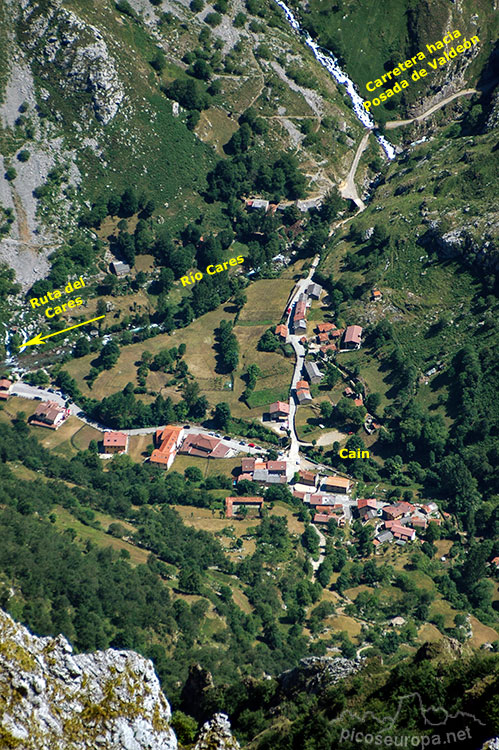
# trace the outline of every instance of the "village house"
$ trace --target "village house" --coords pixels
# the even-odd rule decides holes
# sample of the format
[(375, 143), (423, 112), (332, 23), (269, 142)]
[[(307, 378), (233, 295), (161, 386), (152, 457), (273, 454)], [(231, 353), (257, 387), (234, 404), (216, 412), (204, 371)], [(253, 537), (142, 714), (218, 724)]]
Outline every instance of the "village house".
[(317, 343), (322, 344), (329, 342), (329, 336), (327, 332), (321, 332), (316, 336)]
[(380, 532), (379, 532), (375, 538), (374, 543), (378, 542), (378, 544), (382, 544), (384, 543), (391, 542), (393, 539), (393, 535), (391, 531), (389, 530), (384, 530)]
[(276, 484), (285, 484), (288, 479), (288, 473), (289, 469), (286, 461), (263, 461), (252, 458), (243, 458), (241, 461), (241, 473), (239, 476), (238, 483), (243, 475), (251, 481), (269, 485)]
[(167, 426), (157, 430), (155, 434), (155, 445), (157, 446), (153, 451), (150, 457), (150, 462), (157, 465), (160, 465), (169, 470), (176, 456), (178, 449), (181, 445), (184, 432), (183, 428), (175, 426)]
[(230, 452), (230, 448), (222, 443), (220, 439), (215, 438), (202, 434), (194, 434), (190, 433), (186, 437), (178, 451), (179, 453), (184, 454), (208, 458), (225, 458)]
[(401, 539), (405, 541), (413, 541), (416, 537), (416, 532), (415, 530), (399, 524), (394, 523), (390, 530), (393, 535), (396, 539)]
[(252, 510), (256, 510), (260, 517), (263, 506), (263, 498), (256, 496), (251, 497), (237, 496), (232, 496), (225, 499), (225, 512), (226, 518), (233, 518), (240, 508), (246, 508)]
[(316, 326), (316, 330), (320, 333), (326, 333), (328, 334), (335, 329), (335, 325), (329, 322), (324, 322), (326, 323), (320, 323)]
[(280, 401), (278, 401), (269, 405), (269, 412), (271, 420), (276, 421), (281, 421), (287, 419), (289, 416), (289, 403)]
[(377, 289), (372, 289), (371, 294), (371, 301), (380, 301), (382, 298), (382, 293)]
[(55, 430), (59, 428), (66, 418), (67, 414), (66, 410), (54, 401), (41, 402), (30, 419), (30, 424), (49, 428)]
[(414, 506), (412, 504), (402, 501), (401, 501), (393, 505), (388, 505), (383, 507), (383, 518), (390, 520), (398, 519), (402, 516), (408, 515), (415, 510)]
[(10, 396), (10, 390), (13, 382), (8, 379), (4, 378), (0, 380), (0, 400), (7, 400)]
[(322, 287), (316, 283), (311, 283), (307, 289), (307, 295), (315, 299), (319, 299), (322, 292)]
[(304, 470), (300, 470), (298, 473), (298, 483), (303, 485), (310, 486), (315, 488), (316, 484), (316, 476), (313, 472)]
[(236, 482), (236, 484), (238, 484), (243, 481), (253, 481), (253, 475), (249, 473), (242, 473), (238, 475)]
[(323, 488), (327, 491), (338, 493), (348, 493), (351, 483), (349, 479), (337, 475), (333, 475), (325, 478), (323, 482)]
[(296, 396), (299, 403), (300, 404), (309, 402), (313, 400), (309, 390), (309, 386), (308, 382), (304, 380), (299, 380), (296, 385)]
[(110, 267), (111, 271), (115, 273), (116, 276), (120, 277), (129, 274), (131, 269), (129, 265), (120, 261), (114, 261), (110, 263)]
[(322, 379), (323, 375), (319, 369), (316, 363), (307, 361), (304, 365), (305, 372), (311, 384), (320, 383)]
[(357, 500), (357, 506), (355, 510), (356, 515), (362, 520), (365, 521), (369, 520), (377, 516), (377, 501), (374, 499), (369, 499), (361, 498)]
[(248, 210), (261, 210), (266, 213), (269, 208), (269, 201), (264, 199), (258, 199), (254, 198), (256, 199), (251, 199), (246, 202), (246, 206)]
[(359, 349), (361, 345), (362, 341), (362, 327), (357, 325), (353, 325), (347, 327), (345, 332), (343, 344), (344, 348), (349, 349)]
[(281, 341), (285, 342), (287, 340), (288, 334), (288, 329), (287, 325), (283, 324), (280, 324), (276, 326), (275, 330), (275, 334), (279, 337)]
[(334, 339), (338, 339), (342, 337), (345, 331), (345, 329), (335, 329), (330, 332), (330, 338)]
[(427, 523), (426, 519), (416, 516), (411, 516), (408, 520), (409, 524), (414, 528), (416, 528), (424, 530), (426, 529), (428, 524)]
[(293, 326), (295, 334), (306, 333), (307, 326), (306, 319), (307, 295), (302, 293), (299, 297), (298, 301), (296, 304), (294, 313), (293, 318)]
[(125, 433), (119, 432), (108, 431), (104, 433), (103, 440), (103, 450), (104, 454), (118, 454), (127, 452), (128, 444), (128, 437)]

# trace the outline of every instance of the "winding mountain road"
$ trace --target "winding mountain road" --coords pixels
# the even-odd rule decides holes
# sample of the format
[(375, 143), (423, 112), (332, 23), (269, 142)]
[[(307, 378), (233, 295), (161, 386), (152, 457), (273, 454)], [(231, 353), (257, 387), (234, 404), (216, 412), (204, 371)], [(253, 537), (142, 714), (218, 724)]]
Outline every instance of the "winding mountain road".
[(433, 105), (420, 115), (408, 120), (399, 120), (389, 121), (385, 124), (386, 129), (393, 129), (416, 122), (420, 122), (455, 99), (467, 95), (471, 95), (478, 92), (475, 88), (465, 89), (447, 97), (437, 104)]

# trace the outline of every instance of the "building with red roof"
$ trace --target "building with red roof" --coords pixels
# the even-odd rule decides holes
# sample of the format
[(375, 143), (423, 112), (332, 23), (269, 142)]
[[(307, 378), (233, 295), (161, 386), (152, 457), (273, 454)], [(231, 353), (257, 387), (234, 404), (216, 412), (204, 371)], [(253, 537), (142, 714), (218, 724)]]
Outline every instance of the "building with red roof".
[(260, 516), (263, 506), (263, 498), (256, 496), (251, 497), (237, 496), (233, 496), (225, 498), (225, 510), (226, 518), (232, 518), (237, 513), (239, 509), (243, 507), (257, 511)]
[(103, 440), (103, 452), (106, 454), (115, 454), (126, 453), (128, 446), (128, 437), (125, 433), (109, 431), (104, 433)]
[(280, 401), (272, 403), (269, 407), (269, 412), (272, 420), (276, 421), (286, 419), (289, 417), (289, 403)]
[(156, 447), (153, 451), (150, 457), (150, 462), (154, 464), (162, 466), (167, 469), (170, 468), (176, 456), (178, 448), (181, 445), (184, 432), (183, 428), (176, 426), (167, 426), (157, 430), (155, 434), (155, 443)]
[(316, 328), (319, 334), (324, 333), (328, 333), (333, 330), (335, 329), (335, 325), (329, 322), (324, 322), (326, 323), (319, 323)]
[(55, 430), (59, 428), (66, 418), (68, 412), (55, 401), (46, 401), (39, 405), (30, 419), (30, 424), (44, 427)]
[(275, 329), (275, 333), (282, 341), (286, 341), (286, 340), (288, 336), (288, 327), (284, 324), (278, 324)]
[(225, 458), (230, 451), (229, 447), (223, 444), (222, 440), (203, 434), (194, 434), (190, 433), (186, 437), (178, 452), (182, 454), (208, 458)]
[(10, 396), (10, 389), (12, 385), (12, 381), (3, 377), (0, 381), (0, 400), (7, 400)]
[(353, 325), (347, 327), (345, 332), (343, 344), (345, 348), (350, 349), (359, 349), (361, 345), (362, 341), (362, 327), (358, 325)]

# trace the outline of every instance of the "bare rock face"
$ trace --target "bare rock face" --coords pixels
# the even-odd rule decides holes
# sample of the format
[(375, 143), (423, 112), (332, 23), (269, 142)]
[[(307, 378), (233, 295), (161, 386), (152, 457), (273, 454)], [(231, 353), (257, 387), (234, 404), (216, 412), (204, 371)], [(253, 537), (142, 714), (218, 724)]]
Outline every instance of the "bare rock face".
[(124, 97), (124, 90), (118, 75), (115, 63), (109, 52), (107, 45), (100, 31), (95, 27), (85, 22), (74, 13), (60, 6), (59, 2), (50, 2), (42, 8), (38, 2), (29, 1), (23, 9), (21, 38), (23, 47), (31, 53), (39, 67), (38, 74), (48, 82), (60, 88), (63, 96), (73, 95), (75, 102), (84, 105), (85, 97), (89, 98), (96, 118), (104, 124), (109, 123), (116, 114)]
[(302, 658), (298, 666), (284, 672), (278, 677), (280, 688), (285, 695), (294, 692), (305, 691), (311, 693), (317, 693), (345, 678), (361, 669), (365, 662), (364, 658), (349, 659), (338, 657), (317, 656)]
[(239, 750), (240, 746), (236, 739), (232, 736), (230, 723), (227, 716), (222, 713), (216, 713), (213, 718), (205, 723), (200, 732), (199, 738), (193, 750)]
[(24, 627), (14, 622), (10, 616), (0, 610), (0, 746), (24, 750), (99, 750), (177, 750), (177, 740), (169, 724), (171, 709), (162, 692), (151, 662), (133, 652), (112, 650), (75, 655), (70, 644), (63, 636), (42, 638), (34, 636)]

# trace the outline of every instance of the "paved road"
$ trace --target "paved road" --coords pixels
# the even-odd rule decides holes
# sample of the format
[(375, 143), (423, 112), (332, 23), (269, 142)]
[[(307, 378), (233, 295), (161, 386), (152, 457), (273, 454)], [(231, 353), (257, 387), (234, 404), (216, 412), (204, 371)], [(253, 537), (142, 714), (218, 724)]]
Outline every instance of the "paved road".
[[(301, 373), (304, 361), (305, 353), (305, 347), (298, 341), (303, 334), (298, 335), (290, 335), (288, 338), (295, 352), (296, 359), (290, 391), (289, 398), (289, 405), (290, 409), (288, 422), (289, 426), (291, 445), (288, 451), (288, 458), (298, 468), (300, 464), (299, 447), (300, 444), (296, 433), (295, 424), (295, 416), (297, 407), (294, 394), (296, 384), (301, 378)], [(290, 300), (287, 305), (290, 310), (287, 319), (288, 330), (292, 329), (292, 319), (294, 306), (300, 294), (304, 292), (308, 286), (319, 262), (320, 257), (318, 254), (313, 260), (307, 277), (299, 280), (295, 287)]]
[(420, 115), (411, 119), (405, 120), (388, 121), (385, 125), (386, 129), (393, 129), (416, 122), (420, 122), (453, 100), (459, 97), (473, 94), (478, 92), (473, 88), (459, 91), (452, 95), (447, 97), (440, 102), (434, 105)]
[[(66, 407), (66, 403), (69, 398), (59, 391), (53, 392), (47, 389), (30, 385), (22, 382), (17, 382), (12, 386), (11, 391), (12, 395), (16, 395), (28, 399), (50, 400), (54, 401), (60, 405), (69, 409), (70, 413), (82, 422), (101, 431), (113, 429), (107, 426), (96, 422), (88, 418), (77, 404), (71, 403)], [(225, 440), (222, 442), (236, 452), (247, 453), (257, 455), (265, 452), (265, 449), (258, 446), (251, 448), (245, 441), (243, 446), (239, 441), (235, 439)], [(131, 436), (138, 435), (146, 435), (155, 433), (159, 426), (153, 427), (147, 427), (131, 429), (124, 429), (119, 431)], [(197, 425), (192, 425), (192, 432), (210, 435), (214, 435), (214, 432)]]

